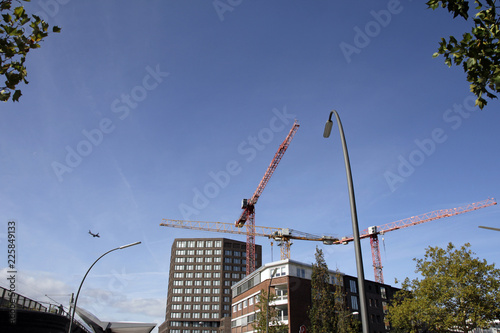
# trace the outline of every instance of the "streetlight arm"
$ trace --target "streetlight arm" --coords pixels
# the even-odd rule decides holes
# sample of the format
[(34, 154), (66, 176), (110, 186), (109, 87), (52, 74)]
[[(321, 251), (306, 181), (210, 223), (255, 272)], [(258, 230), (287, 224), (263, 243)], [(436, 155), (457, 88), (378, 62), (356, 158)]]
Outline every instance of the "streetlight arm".
[(93, 263), (89, 268), (85, 274), (81, 282), (77, 292), (73, 306), (73, 310), (70, 317), (70, 322), (69, 326), (68, 333), (71, 333), (72, 325), (75, 316), (76, 306), (81, 289), (84, 282), (86, 278), (90, 271), (97, 262), (103, 257), (113, 251), (126, 248), (132, 246), (140, 244), (142, 242), (136, 242), (130, 244), (124, 245), (110, 250), (103, 254), (93, 262)]

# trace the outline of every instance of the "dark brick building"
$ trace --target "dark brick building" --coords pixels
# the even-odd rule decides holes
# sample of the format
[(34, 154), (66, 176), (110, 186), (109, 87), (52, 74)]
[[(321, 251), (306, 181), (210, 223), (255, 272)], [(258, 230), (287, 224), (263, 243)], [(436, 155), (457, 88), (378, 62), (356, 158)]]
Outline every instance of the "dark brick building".
[[(237, 283), (232, 288), (232, 308), (231, 333), (254, 332), (253, 325), (256, 318), (255, 314), (257, 310), (256, 305), (261, 290), (266, 290), (270, 287), (271, 292), (276, 294), (277, 298), (273, 304), (278, 310), (280, 322), (289, 325), (289, 332), (299, 332), (302, 326), (309, 328), (308, 310), (311, 304), (311, 283), (312, 265), (289, 260), (283, 260), (267, 264)], [(366, 280), (365, 286), (370, 333), (384, 333), (389, 331), (389, 325), (385, 318), (386, 308), (389, 301), (397, 289), (387, 285)], [(353, 314), (359, 312), (359, 297), (357, 285), (357, 278), (330, 270), (330, 284), (341, 284), (346, 295), (346, 305)], [(271, 271), (275, 273), (271, 280)]]

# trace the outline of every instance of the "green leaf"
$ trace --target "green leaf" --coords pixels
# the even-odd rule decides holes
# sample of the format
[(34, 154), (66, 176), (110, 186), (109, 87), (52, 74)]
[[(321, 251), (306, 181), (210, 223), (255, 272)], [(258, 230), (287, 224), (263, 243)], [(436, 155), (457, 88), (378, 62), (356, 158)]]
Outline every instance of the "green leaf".
[(54, 33), (58, 33), (61, 32), (61, 28), (57, 26), (54, 26), (52, 30)]
[(20, 90), (16, 90), (14, 93), (13, 97), (12, 98), (12, 99), (15, 103), (16, 101), (18, 102), (20, 97), (21, 97), (22, 94)]

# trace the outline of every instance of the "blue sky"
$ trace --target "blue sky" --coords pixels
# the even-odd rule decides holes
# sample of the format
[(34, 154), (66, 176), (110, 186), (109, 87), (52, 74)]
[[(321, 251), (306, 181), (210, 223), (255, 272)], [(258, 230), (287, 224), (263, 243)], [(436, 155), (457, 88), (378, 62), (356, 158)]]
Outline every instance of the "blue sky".
[[(94, 260), (112, 248), (137, 241), (143, 244), (112, 253), (100, 260), (86, 280), (78, 303), (104, 320), (164, 321), (171, 241), (178, 237), (232, 237), (228, 235), (160, 227), (163, 218), (232, 222), (240, 216), (240, 200), (251, 196), (295, 119), (301, 123), (299, 129), (256, 207), (256, 225), (289, 228), (320, 235), (348, 236), (352, 234), (348, 195), (341, 147), (336, 125), (329, 140), (321, 136), (331, 108), (338, 111), (342, 120), (351, 159), (360, 230), (439, 209), (457, 207), (499, 195), (498, 155), (500, 114), (498, 101), (491, 101), (483, 111), (476, 108), (462, 69), (446, 67), (442, 58), (432, 59), (441, 37), (463, 34), (468, 25), (443, 10), (429, 11), (423, 1), (346, 2), (304, 1), (142, 1), (84, 1), (41, 0), (31, 2), (27, 7), (63, 30), (48, 37), (41, 48), (29, 54), (28, 79), (20, 103), (2, 103), (0, 115), (0, 198), (2, 202), (0, 240), (6, 242), (7, 220), (17, 220), (18, 291), (39, 300), (50, 301), (45, 294), (67, 306), (70, 292), (76, 292), (83, 275)], [(498, 233), (478, 228), (480, 224), (499, 228), (500, 207), (496, 206), (392, 232), (380, 239), (385, 283), (415, 275), (413, 258), (422, 257), (427, 247), (470, 242), (472, 251), (489, 262), (499, 264)], [(292, 245), (292, 259), (312, 263), (316, 244), (324, 249), (328, 267), (356, 276), (353, 245), (330, 247), (299, 240)], [(369, 241), (362, 242), (366, 278), (374, 279)], [(268, 239), (256, 239), (263, 247), (263, 262), (279, 258), (279, 249), (275, 246), (272, 254)], [(88, 230), (101, 233), (100, 239), (89, 236)]]

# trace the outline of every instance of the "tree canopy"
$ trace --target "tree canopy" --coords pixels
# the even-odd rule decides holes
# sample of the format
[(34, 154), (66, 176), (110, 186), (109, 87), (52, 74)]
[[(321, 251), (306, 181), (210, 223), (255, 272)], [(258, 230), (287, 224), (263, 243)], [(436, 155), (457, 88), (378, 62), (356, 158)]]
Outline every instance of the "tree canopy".
[[(5, 79), (4, 84), (0, 83), (0, 101), (8, 101), (11, 97), (13, 101), (18, 101), (22, 94), (18, 86), (22, 82), (27, 84), (27, 70), (25, 66), (26, 57), (29, 51), (41, 47), (40, 43), (48, 36), (49, 24), (36, 15), (28, 15), (21, 1), (29, 2), (31, 0), (14, 0), (20, 5), (16, 7), (12, 7), (13, 0), (0, 0), (0, 11), (1, 15), (0, 24), (0, 75)], [(53, 32), (60, 32), (60, 28), (55, 25), (52, 29)]]
[(288, 332), (288, 325), (281, 323), (278, 319), (278, 311), (272, 303), (276, 300), (276, 295), (273, 293), (269, 293), (262, 289), (258, 297), (259, 300), (256, 306), (259, 311), (256, 314), (256, 319), (253, 327), (256, 332), (281, 333)]
[(316, 248), (315, 258), (317, 262), (312, 266), (311, 289), (312, 303), (309, 312), (309, 317), (311, 325), (310, 332), (315, 333), (330, 333), (334, 332), (353, 333), (359, 331), (359, 323), (348, 309), (346, 305), (346, 298), (342, 283), (342, 277), (338, 270), (334, 277), (335, 284), (331, 285), (331, 279), (328, 267), (324, 259), (323, 250)]
[[(453, 65), (457, 66), (462, 65), (468, 81), (470, 82), (470, 90), (477, 97), (476, 104), (482, 109), (487, 103), (484, 95), (491, 99), (497, 98), (496, 93), (500, 92), (500, 18), (496, 10), (496, 0), (474, 0), (476, 13), (473, 16), (473, 26), (471, 32), (464, 33), (460, 42), (455, 36), (450, 36), (448, 39), (442, 38), (438, 50), (433, 56), (436, 57), (443, 54), (445, 63), (450, 67)], [(454, 18), (459, 16), (466, 20), (469, 20), (469, 1), (463, 0), (430, 0), (426, 3), (431, 9), (435, 9), (439, 7), (447, 8)]]
[(423, 259), (416, 259), (416, 272), (421, 274), (423, 278), (405, 279), (402, 285), (402, 290), (398, 292), (389, 308), (388, 320), (395, 329), (406, 332), (417, 332), (422, 329), (438, 332), (447, 332), (453, 329), (457, 329), (463, 332), (470, 332), (476, 328), (488, 328), (492, 321), (500, 318), (500, 270), (495, 268), (494, 265), (475, 257), (468, 243), (458, 249), (450, 242), (446, 249), (435, 247), (428, 247)]

